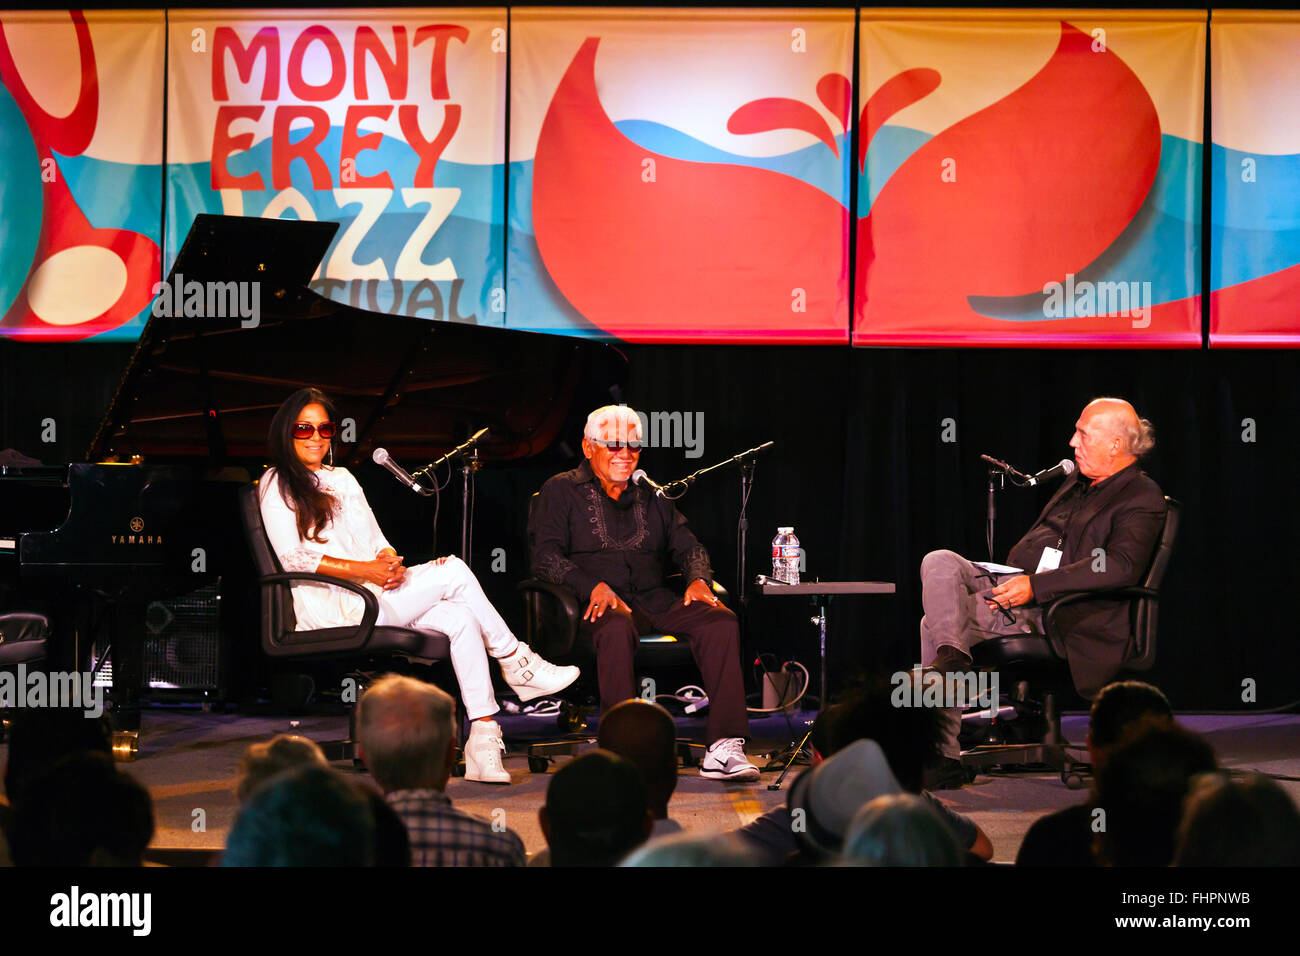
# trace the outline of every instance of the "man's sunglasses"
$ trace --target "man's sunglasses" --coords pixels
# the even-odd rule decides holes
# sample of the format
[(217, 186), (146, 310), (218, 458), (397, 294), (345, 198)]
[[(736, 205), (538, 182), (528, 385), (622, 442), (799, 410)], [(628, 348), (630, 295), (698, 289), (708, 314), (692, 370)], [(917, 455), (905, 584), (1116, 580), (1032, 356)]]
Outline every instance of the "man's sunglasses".
[(318, 426), (308, 422), (298, 422), (293, 425), (293, 436), (295, 440), (306, 440), (312, 438), (317, 432), (322, 439), (330, 440), (337, 434), (337, 424), (330, 422), (322, 422)]
[(626, 448), (634, 452), (639, 452), (644, 446), (644, 442), (637, 440), (626, 441), (614, 440), (589, 439), (593, 444), (601, 446), (612, 452), (616, 452)]

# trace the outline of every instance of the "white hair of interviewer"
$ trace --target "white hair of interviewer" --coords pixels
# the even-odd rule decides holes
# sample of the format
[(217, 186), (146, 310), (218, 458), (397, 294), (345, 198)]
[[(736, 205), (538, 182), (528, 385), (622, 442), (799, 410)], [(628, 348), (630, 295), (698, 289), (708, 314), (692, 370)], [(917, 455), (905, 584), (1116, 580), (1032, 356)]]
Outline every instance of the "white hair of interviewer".
[[(590, 440), (618, 440), (625, 441), (642, 439), (642, 420), (637, 412), (625, 405), (607, 405), (596, 409), (588, 416), (584, 432), (584, 438)], [(614, 436), (609, 439), (603, 438), (611, 428)]]

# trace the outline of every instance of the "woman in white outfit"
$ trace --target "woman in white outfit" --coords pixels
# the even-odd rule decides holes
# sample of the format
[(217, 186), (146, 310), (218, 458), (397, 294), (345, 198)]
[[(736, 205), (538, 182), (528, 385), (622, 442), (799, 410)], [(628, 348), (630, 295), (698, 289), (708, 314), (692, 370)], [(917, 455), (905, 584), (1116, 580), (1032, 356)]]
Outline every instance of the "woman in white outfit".
[[(556, 693), (578, 678), (579, 668), (553, 666), (517, 639), (487, 599), (471, 570), (457, 557), (445, 557), (408, 569), (383, 535), (357, 481), (346, 469), (332, 466), (332, 439), (337, 430), (335, 410), (329, 399), (317, 389), (301, 389), (284, 402), (273, 419), (268, 440), (274, 465), (259, 482), (260, 511), (270, 541), (283, 570), (315, 572), (360, 582), (379, 598), (378, 624), (439, 630), (449, 636), (452, 662), (472, 729), (465, 747), (467, 779), (493, 783), (511, 782), (500, 760), (504, 747), (499, 726), (492, 718), (498, 712), (487, 660), (489, 655), (499, 661), (506, 681), (523, 701)], [(361, 622), (364, 604), (358, 595), (323, 583), (303, 582), (291, 587), (298, 629), (328, 628)]]

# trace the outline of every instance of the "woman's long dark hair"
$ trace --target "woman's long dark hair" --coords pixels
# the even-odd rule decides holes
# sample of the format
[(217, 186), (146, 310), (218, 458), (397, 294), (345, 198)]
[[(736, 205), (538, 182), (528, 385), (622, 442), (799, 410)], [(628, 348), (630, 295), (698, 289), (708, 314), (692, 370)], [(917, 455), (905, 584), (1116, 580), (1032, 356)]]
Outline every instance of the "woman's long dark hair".
[(329, 422), (337, 422), (336, 408), (330, 399), (320, 390), (313, 388), (303, 388), (293, 394), (279, 407), (270, 424), (268, 435), (268, 446), (278, 477), (281, 496), (287, 506), (295, 512), (299, 534), (305, 540), (321, 542), (320, 532), (328, 521), (335, 505), (335, 498), (319, 488), (315, 475), (298, 457), (294, 449), (293, 427), (298, 422), (303, 409), (310, 404), (319, 404), (324, 407)]

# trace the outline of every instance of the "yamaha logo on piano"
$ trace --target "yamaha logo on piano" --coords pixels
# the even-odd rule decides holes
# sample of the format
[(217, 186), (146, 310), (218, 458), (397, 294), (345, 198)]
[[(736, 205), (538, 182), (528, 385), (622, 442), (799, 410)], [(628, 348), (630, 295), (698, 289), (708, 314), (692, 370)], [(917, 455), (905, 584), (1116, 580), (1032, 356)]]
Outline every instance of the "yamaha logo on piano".
[(142, 534), (145, 525), (142, 517), (136, 516), (129, 521), (130, 534), (117, 534), (111, 535), (111, 544), (128, 544), (159, 545), (163, 544), (163, 535)]

